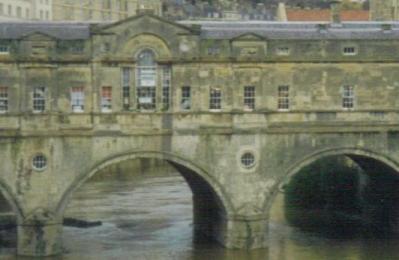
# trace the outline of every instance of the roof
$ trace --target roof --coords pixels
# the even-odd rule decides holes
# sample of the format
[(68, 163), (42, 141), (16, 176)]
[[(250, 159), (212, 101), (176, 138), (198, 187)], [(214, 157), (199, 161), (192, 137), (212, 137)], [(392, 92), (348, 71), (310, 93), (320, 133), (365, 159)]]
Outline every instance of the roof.
[[(242, 35), (249, 34), (254, 34), (267, 39), (363, 39), (399, 39), (399, 22), (345, 22), (338, 24), (332, 24), (325, 22), (282, 22), (260, 21), (192, 21), (180, 21), (176, 23), (160, 18), (156, 18), (163, 22), (167, 22), (186, 29), (195, 31), (201, 27), (200, 37), (204, 39), (226, 39), (231, 40)], [(78, 40), (89, 39), (95, 28), (99, 30), (134, 19), (139, 19), (140, 15), (115, 23), (95, 23), (73, 22), (0, 22), (0, 39), (20, 39), (34, 33), (44, 34), (57, 39), (66, 40)]]
[(383, 30), (382, 27), (387, 23), (379, 22), (346, 22), (338, 24), (332, 24), (324, 22), (281, 22), (259, 21), (182, 21), (184, 25), (194, 24), (201, 25), (201, 37), (212, 39), (232, 39), (241, 35), (249, 33), (253, 33), (268, 39), (357, 39), (399, 39), (399, 22), (390, 22), (392, 30)]
[(27, 35), (34, 33), (39, 33), (48, 35), (58, 39), (65, 40), (75, 40), (88, 39), (90, 36), (90, 23), (86, 23), (54, 22), (0, 22), (0, 39), (19, 39)]
[[(290, 21), (330, 21), (331, 17), (331, 13), (330, 9), (323, 9), (319, 10), (315, 9), (287, 9), (287, 20)], [(369, 11), (365, 10), (342, 10), (341, 13), (341, 21), (369, 21)]]

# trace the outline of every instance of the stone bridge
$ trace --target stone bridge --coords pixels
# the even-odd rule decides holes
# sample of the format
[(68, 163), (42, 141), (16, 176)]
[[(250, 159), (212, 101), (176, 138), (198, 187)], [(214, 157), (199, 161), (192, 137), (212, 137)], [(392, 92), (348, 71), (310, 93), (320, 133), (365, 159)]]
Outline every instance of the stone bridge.
[(209, 235), (227, 248), (258, 248), (266, 246), (269, 210), (280, 187), (303, 167), (319, 159), (334, 155), (348, 155), (367, 171), (380, 172), (399, 172), (399, 101), (398, 50), (399, 31), (396, 24), (299, 24), (220, 22), (190, 22), (173, 23), (149, 14), (143, 14), (114, 24), (0, 24), (0, 82), (0, 189), (18, 217), (18, 255), (43, 256), (61, 254), (63, 214), (73, 194), (91, 177), (105, 167), (127, 160), (146, 158), (157, 158), (171, 163), (185, 179), (193, 192), (195, 228)]

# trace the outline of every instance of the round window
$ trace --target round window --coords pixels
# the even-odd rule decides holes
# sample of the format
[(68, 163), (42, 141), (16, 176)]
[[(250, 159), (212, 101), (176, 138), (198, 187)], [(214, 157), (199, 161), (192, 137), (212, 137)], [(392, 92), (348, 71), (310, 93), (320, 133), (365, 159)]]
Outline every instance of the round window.
[(33, 159), (32, 164), (35, 170), (44, 170), (47, 166), (47, 159), (44, 155), (40, 154), (38, 155), (36, 155)]
[(250, 168), (254, 166), (255, 164), (255, 158), (254, 154), (253, 154), (249, 152), (245, 153), (241, 156), (241, 164), (246, 168)]

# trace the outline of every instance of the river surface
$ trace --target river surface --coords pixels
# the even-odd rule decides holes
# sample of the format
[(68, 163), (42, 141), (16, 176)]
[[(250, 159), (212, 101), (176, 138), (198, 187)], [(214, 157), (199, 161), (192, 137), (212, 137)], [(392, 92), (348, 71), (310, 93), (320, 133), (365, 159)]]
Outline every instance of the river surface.
[[(283, 195), (279, 196), (273, 206), (269, 235), (270, 247), (266, 249), (250, 251), (240, 250), (226, 250), (216, 245), (203, 242), (193, 244), (192, 217), (192, 193), (181, 176), (158, 176), (147, 178), (141, 176), (136, 178), (122, 181), (109, 178), (99, 181), (90, 181), (76, 193), (73, 200), (67, 210), (67, 216), (91, 221), (98, 220), (102, 221), (103, 225), (87, 229), (81, 228), (64, 227), (63, 239), (64, 255), (54, 259), (78, 260), (91, 259), (95, 260), (106, 259), (142, 259), (155, 260), (159, 259), (252, 260), (264, 259), (277, 260), (317, 260), (322, 259), (357, 260), (376, 259), (380, 260), (391, 259), (399, 259), (399, 239), (364, 239), (360, 238), (350, 239), (339, 238), (331, 239), (312, 233), (308, 233), (288, 225), (284, 218)], [(10, 253), (14, 250), (10, 249), (5, 251), (0, 255), (0, 259), (15, 259)]]

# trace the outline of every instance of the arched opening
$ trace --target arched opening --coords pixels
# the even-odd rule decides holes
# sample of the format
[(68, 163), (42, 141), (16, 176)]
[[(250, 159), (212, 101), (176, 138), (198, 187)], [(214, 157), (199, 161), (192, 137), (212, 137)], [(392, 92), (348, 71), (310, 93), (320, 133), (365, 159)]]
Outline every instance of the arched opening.
[[(203, 242), (215, 244), (216, 240), (222, 239), (221, 233), (223, 229), (227, 213), (223, 200), (210, 182), (201, 170), (181, 161), (159, 155), (154, 157), (144, 153), (111, 160), (102, 164), (86, 177), (79, 181), (84, 183), (75, 193), (64, 215), (64, 229), (64, 245), (72, 256), (94, 251), (103, 253), (120, 251), (122, 258), (125, 253), (134, 251), (137, 257), (143, 255), (146, 250), (154, 251), (154, 256), (158, 255), (157, 250), (184, 251), (189, 250)], [(60, 205), (60, 210), (67, 205)]]
[[(286, 177), (275, 194), (269, 210), (270, 215), (269, 232), (271, 253), (280, 255), (286, 258), (298, 259), (304, 257), (309, 258), (316, 257), (320, 258), (329, 257), (336, 259), (348, 258), (357, 255), (362, 256), (365, 247), (370, 247), (368, 252), (373, 254), (373, 248), (377, 253), (382, 247), (386, 248), (387, 241), (397, 241), (399, 233), (399, 177), (397, 165), (387, 157), (367, 151), (356, 149), (343, 149), (318, 152), (311, 155), (296, 164), (287, 171)], [(383, 251), (383, 259), (387, 259), (397, 253), (396, 246)]]

